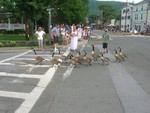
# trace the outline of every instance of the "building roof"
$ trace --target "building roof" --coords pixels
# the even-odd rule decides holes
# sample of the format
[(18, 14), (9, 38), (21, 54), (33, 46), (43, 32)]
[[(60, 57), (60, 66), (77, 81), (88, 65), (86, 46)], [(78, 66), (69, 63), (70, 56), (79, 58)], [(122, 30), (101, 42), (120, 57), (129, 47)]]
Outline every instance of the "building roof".
[(150, 5), (150, 0), (144, 0), (140, 2), (135, 5), (141, 4), (148, 3), (149, 3), (149, 7)]

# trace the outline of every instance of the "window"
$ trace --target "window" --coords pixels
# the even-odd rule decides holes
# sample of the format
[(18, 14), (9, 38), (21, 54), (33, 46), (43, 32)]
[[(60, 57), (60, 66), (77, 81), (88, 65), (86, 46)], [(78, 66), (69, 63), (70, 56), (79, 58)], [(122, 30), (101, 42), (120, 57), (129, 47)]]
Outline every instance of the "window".
[(130, 19), (130, 16), (128, 16), (128, 19)]
[(144, 14), (141, 14), (141, 21), (143, 18), (142, 19), (143, 15)]
[(138, 20), (138, 14), (135, 14), (135, 20)]
[(138, 7), (136, 7), (136, 11), (138, 11)]
[(141, 7), (141, 11), (143, 11), (143, 4)]

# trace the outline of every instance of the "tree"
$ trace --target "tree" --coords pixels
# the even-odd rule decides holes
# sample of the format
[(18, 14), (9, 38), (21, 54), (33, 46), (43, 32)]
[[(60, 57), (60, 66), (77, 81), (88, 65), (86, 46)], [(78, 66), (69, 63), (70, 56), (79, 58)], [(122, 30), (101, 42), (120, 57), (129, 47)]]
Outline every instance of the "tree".
[(52, 8), (53, 7), (55, 9), (53, 13), (52, 14), (52, 15), (54, 19), (52, 21), (55, 23), (68, 23), (66, 24), (79, 23), (85, 21), (85, 18), (87, 14), (88, 10), (88, 0), (53, 0)]
[(54, 8), (54, 10), (52, 12), (52, 23), (65, 23), (69, 24), (82, 22), (84, 21), (88, 11), (88, 0), (31, 0), (2, 0), (2, 2), (7, 9), (8, 10), (12, 12), (16, 19), (17, 18), (23, 18), (26, 26), (26, 40), (29, 40), (29, 35), (30, 37), (33, 33), (33, 23), (36, 22), (46, 24), (41, 26), (47, 26), (48, 24), (48, 15), (47, 8)]
[(103, 11), (102, 16), (104, 17), (102, 18), (105, 23), (107, 20), (116, 19), (118, 18), (118, 14), (120, 14), (118, 10), (113, 6), (110, 4), (101, 4), (103, 5), (99, 5), (98, 9), (101, 11)]

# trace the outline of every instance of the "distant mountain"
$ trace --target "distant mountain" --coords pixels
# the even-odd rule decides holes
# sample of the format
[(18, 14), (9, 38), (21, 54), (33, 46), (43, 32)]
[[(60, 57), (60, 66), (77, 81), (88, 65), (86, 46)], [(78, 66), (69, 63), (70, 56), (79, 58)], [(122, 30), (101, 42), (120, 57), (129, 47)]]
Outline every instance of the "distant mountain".
[(89, 10), (88, 15), (95, 15), (99, 13), (98, 6), (102, 4), (111, 4), (119, 10), (121, 11), (122, 8), (125, 7), (126, 3), (124, 2), (108, 1), (99, 1), (93, 0), (89, 0)]

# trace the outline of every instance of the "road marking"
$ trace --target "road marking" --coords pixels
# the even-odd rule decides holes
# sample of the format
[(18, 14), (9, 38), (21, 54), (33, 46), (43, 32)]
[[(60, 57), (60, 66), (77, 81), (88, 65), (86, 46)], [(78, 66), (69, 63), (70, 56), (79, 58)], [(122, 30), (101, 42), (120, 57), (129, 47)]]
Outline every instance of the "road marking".
[(34, 68), (39, 67), (51, 67), (53, 65), (46, 65), (42, 64), (42, 65), (31, 64), (27, 64), (24, 62), (15, 62), (11, 63), (0, 63), (0, 65), (3, 65), (8, 66), (6, 65), (10, 66), (14, 66), (17, 65), (15, 66), (19, 65), (17, 66), (28, 67), (36, 67)]
[[(63, 75), (63, 80), (68, 79), (66, 78), (70, 77), (71, 74), (75, 66), (71, 64), (70, 65), (67, 69), (65, 73)], [(83, 50), (88, 41), (87, 40), (83, 46), (82, 44), (82, 48), (79, 50), (82, 51)]]
[(25, 100), (21, 105), (15, 112), (16, 113), (29, 113), (32, 108), (39, 98), (43, 92), (44, 90), (50, 82), (54, 75), (58, 67), (52, 67), (54, 68), (50, 68), (46, 73), (44, 76), (45, 77), (42, 77), (37, 85), (30, 94), (26, 96)]
[(10, 58), (0, 61), (0, 63), (7, 62), (5, 61), (9, 61), (16, 58), (24, 55), (32, 51), (33, 50), (29, 50), (29, 51), (23, 53)]
[(12, 77), (25, 78), (32, 78), (39, 79), (43, 77), (44, 75), (41, 76), (41, 73), (40, 75), (28, 74), (24, 74), (10, 73), (4, 72), (0, 72), (0, 76)]
[(34, 88), (32, 92), (31, 92), (29, 96), (28, 94), (25, 98), (25, 100), (15, 112), (16, 113), (29, 113), (32, 108), (43, 92), (45, 88), (37, 87), (35, 88)]
[[(115, 62), (117, 63), (110, 63), (108, 66), (108, 71), (111, 77), (115, 87), (117, 93), (120, 99), (125, 112), (126, 113), (149, 113), (150, 111), (150, 97), (148, 95), (132, 77), (125, 69), (122, 65), (123, 64), (119, 63)], [(114, 59), (114, 57), (110, 52), (106, 55), (108, 55), (110, 59)]]
[(67, 69), (65, 73), (63, 75), (63, 80), (68, 79), (66, 78), (70, 77), (71, 74), (74, 68), (74, 65), (71, 65), (70, 63), (70, 65)]
[[(55, 67), (50, 68), (43, 76), (26, 74), (15, 74), (17, 73), (11, 74), (13, 73), (0, 72), (0, 76), (7, 76), (20, 77), (39, 78), (40, 80), (36, 87), (31, 91), (33, 92), (27, 93), (22, 93), (12, 92), (4, 91), (0, 91), (0, 95), (5, 97), (16, 98), (20, 98), (25, 99), (25, 100), (15, 112), (16, 113), (29, 113), (30, 111), (37, 101), (47, 86), (51, 81), (55, 73), (58, 68), (58, 66), (53, 66)], [(0, 61), (1, 64), (5, 62), (19, 57), (28, 53), (33, 50), (29, 50), (31, 51), (28, 51), (22, 54), (15, 56), (11, 58), (6, 59), (2, 61)], [(70, 48), (68, 48), (65, 54), (69, 54), (70, 50)]]
[(16, 92), (4, 91), (0, 91), (0, 96), (5, 97), (14, 98), (18, 98), (25, 99), (25, 97), (26, 97), (30, 94), (26, 93), (20, 93)]

